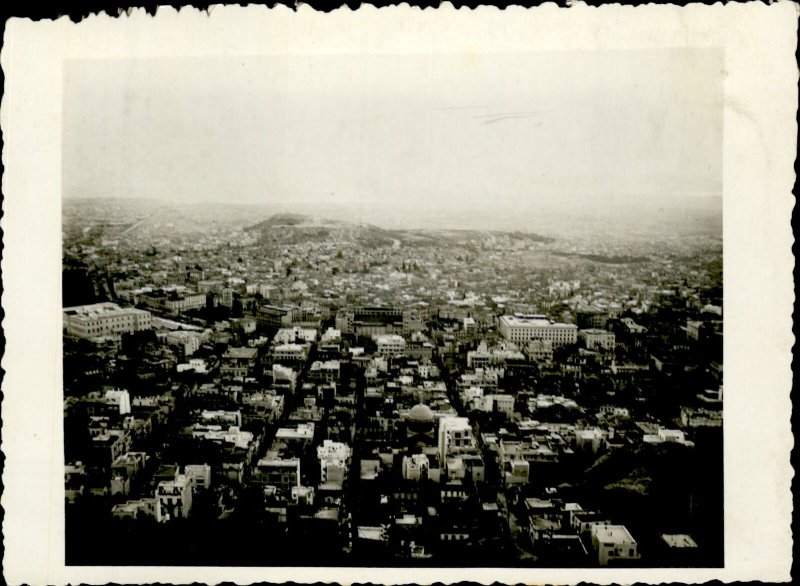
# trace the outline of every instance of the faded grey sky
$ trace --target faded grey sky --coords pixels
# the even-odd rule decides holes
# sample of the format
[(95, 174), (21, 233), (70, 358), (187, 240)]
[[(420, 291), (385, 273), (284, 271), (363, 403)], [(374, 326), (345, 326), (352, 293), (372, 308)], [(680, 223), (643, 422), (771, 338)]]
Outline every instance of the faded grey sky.
[(383, 204), (401, 199), (406, 206), (448, 207), (457, 203), (474, 209), (512, 209), (521, 205), (592, 204), (609, 197), (651, 199), (721, 195), (722, 162), (723, 58), (721, 50), (667, 50), (435, 56), (324, 56), (72, 61), (67, 64), (65, 87), (63, 182), (66, 197), (144, 197), (186, 202), (194, 200), (269, 203)]

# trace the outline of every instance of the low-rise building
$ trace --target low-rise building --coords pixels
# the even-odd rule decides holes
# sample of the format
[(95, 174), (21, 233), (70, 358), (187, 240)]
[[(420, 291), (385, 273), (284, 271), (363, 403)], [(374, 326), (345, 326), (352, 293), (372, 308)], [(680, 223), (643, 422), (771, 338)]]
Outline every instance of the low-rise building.
[(309, 369), (308, 377), (311, 382), (338, 382), (340, 378), (340, 361), (336, 360), (330, 360), (326, 361), (314, 361)]
[(285, 344), (280, 344), (274, 347), (272, 353), (273, 359), (276, 363), (285, 362), (290, 362), (292, 363), (305, 361), (307, 354), (307, 346), (305, 345), (293, 343), (289, 343)]
[(624, 525), (596, 524), (591, 527), (591, 540), (592, 546), (597, 556), (597, 560), (600, 566), (612, 565), (621, 562), (639, 560), (638, 545)]
[(220, 369), (220, 374), (223, 380), (234, 380), (241, 381), (254, 375), (258, 353), (258, 348), (242, 347), (231, 347), (223, 354)]
[(614, 333), (607, 330), (599, 329), (585, 329), (579, 331), (579, 338), (587, 349), (595, 351), (600, 351), (609, 352), (614, 350), (616, 341), (616, 337)]
[(312, 343), (316, 341), (317, 334), (317, 330), (312, 328), (302, 328), (298, 326), (294, 326), (289, 328), (280, 328), (273, 339), (273, 340), (276, 345), (283, 344), (288, 344), (298, 342), (302, 344), (307, 343)]

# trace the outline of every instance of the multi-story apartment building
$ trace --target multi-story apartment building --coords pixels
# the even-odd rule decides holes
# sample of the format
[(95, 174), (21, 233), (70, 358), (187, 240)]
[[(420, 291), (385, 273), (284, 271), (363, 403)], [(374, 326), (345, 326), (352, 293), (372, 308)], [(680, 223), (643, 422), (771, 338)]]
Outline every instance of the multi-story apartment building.
[(384, 335), (375, 336), (375, 341), (377, 345), (378, 353), (382, 356), (387, 357), (400, 355), (404, 352), (406, 345), (405, 340), (402, 336), (394, 334), (388, 334)]
[(603, 329), (584, 329), (579, 331), (579, 337), (584, 343), (586, 348), (590, 350), (595, 350), (610, 351), (614, 350), (615, 346), (616, 337), (614, 333)]
[(188, 476), (179, 474), (172, 480), (160, 482), (156, 488), (155, 497), (157, 501), (156, 506), (156, 520), (160, 522), (165, 522), (171, 519), (182, 518), (188, 517), (192, 506), (192, 481)]
[(163, 291), (155, 291), (141, 295), (139, 299), (140, 302), (156, 311), (162, 311), (173, 315), (177, 315), (189, 310), (201, 309), (205, 307), (207, 300), (206, 294), (193, 292), (187, 290), (182, 292), (165, 290)]
[(220, 374), (223, 380), (234, 380), (241, 381), (248, 377), (253, 376), (255, 371), (258, 352), (257, 348), (241, 347), (231, 347), (223, 354), (220, 369)]
[(270, 305), (264, 305), (258, 308), (256, 319), (258, 328), (262, 331), (271, 328), (278, 328), (290, 326), (299, 310), (295, 307), (287, 305), (282, 306)]
[(451, 455), (473, 450), (476, 445), (471, 425), (469, 419), (465, 417), (445, 417), (439, 420), (438, 439), (438, 446), (440, 459), (443, 463), (449, 455)]
[(535, 339), (549, 341), (556, 347), (574, 344), (577, 342), (578, 327), (574, 324), (556, 323), (542, 315), (532, 314), (502, 315), (499, 320), (499, 332), (507, 340), (521, 345)]
[(292, 489), (301, 486), (300, 463), (300, 458), (283, 458), (269, 455), (259, 460), (254, 468), (252, 478), (254, 483), (275, 487), (279, 495), (283, 498), (290, 498)]
[(317, 456), (320, 463), (320, 484), (342, 487), (345, 481), (346, 476), (352, 452), (351, 448), (346, 444), (326, 439), (323, 444), (317, 447)]
[(96, 338), (119, 335), (152, 329), (152, 317), (149, 311), (132, 308), (121, 308), (116, 304), (108, 302), (67, 308), (63, 309), (64, 327), (66, 334), (81, 338)]

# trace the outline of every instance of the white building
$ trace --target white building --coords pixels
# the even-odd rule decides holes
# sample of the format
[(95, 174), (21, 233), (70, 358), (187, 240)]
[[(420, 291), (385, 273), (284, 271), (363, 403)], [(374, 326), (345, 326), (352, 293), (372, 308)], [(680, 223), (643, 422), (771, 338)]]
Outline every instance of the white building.
[(530, 469), (530, 465), (528, 461), (523, 459), (515, 458), (503, 462), (503, 479), (506, 486), (523, 485), (529, 483)]
[(285, 344), (281, 344), (276, 346), (273, 351), (273, 357), (276, 362), (284, 361), (304, 361), (306, 357), (306, 347), (303, 345), (292, 343)]
[(476, 350), (467, 352), (467, 364), (468, 368), (484, 368), (493, 365), (502, 365), (511, 360), (525, 360), (525, 355), (517, 349), (515, 345), (505, 343), (501, 343), (499, 347), (488, 349), (486, 342), (481, 341)]
[(188, 517), (191, 510), (192, 502), (192, 481), (188, 476), (179, 474), (172, 481), (163, 481), (158, 484), (155, 495), (156, 501), (156, 520), (160, 522), (165, 522), (171, 519), (182, 518)]
[(576, 446), (579, 450), (588, 451), (597, 454), (606, 444), (607, 434), (597, 428), (589, 429), (576, 430), (575, 434)]
[(296, 326), (289, 328), (283, 328), (279, 329), (274, 338), (274, 344), (288, 344), (293, 343), (298, 339), (305, 343), (310, 343), (315, 341), (317, 336), (317, 331), (312, 328), (302, 328), (298, 326)]
[(403, 353), (406, 345), (405, 340), (402, 336), (395, 334), (386, 334), (374, 337), (377, 344), (378, 354), (385, 357), (396, 356)]
[(653, 444), (674, 443), (690, 447), (694, 446), (694, 443), (686, 439), (683, 431), (679, 430), (674, 430), (659, 428), (657, 434), (645, 434), (643, 437), (643, 442), (649, 444)]
[(484, 396), (484, 404), (483, 411), (490, 412), (496, 412), (502, 413), (507, 417), (511, 417), (514, 412), (514, 407), (515, 401), (514, 396), (501, 394), (491, 394)]
[(152, 325), (151, 312), (134, 308), (121, 308), (116, 304), (107, 302), (103, 303), (65, 308), (63, 312), (63, 327), (68, 335), (87, 339), (121, 335), (150, 329)]
[(569, 345), (577, 343), (577, 336), (578, 330), (577, 325), (573, 324), (556, 323), (542, 315), (532, 314), (502, 315), (499, 320), (499, 332), (505, 339), (520, 345), (535, 339), (551, 341), (554, 347)]
[(331, 360), (327, 361), (317, 361), (313, 362), (309, 370), (309, 379), (314, 381), (337, 382), (340, 376), (340, 361), (336, 360)]
[(115, 389), (115, 390), (107, 390), (104, 396), (104, 401), (108, 404), (114, 404), (118, 406), (120, 416), (121, 415), (128, 415), (131, 411), (131, 405), (129, 392), (126, 390)]
[(291, 499), (295, 504), (313, 505), (315, 493), (314, 488), (303, 486), (293, 486), (291, 489)]
[(429, 478), (430, 464), (429, 458), (424, 454), (414, 454), (409, 456), (404, 456), (402, 462), (402, 475), (405, 480), (417, 480)]
[(320, 341), (322, 345), (329, 344), (339, 343), (341, 340), (341, 331), (337, 329), (329, 327), (322, 335)]
[(438, 438), (438, 445), (440, 461), (445, 462), (448, 455), (461, 453), (473, 450), (476, 446), (472, 428), (469, 419), (465, 417), (445, 417), (440, 419), (439, 423)]
[(209, 425), (195, 424), (192, 428), (192, 437), (220, 444), (231, 444), (237, 448), (248, 450), (254, 445), (254, 436), (252, 432), (242, 430), (238, 427), (231, 427), (224, 429), (219, 425)]
[(281, 440), (285, 440), (298, 442), (306, 444), (310, 444), (314, 438), (315, 426), (314, 422), (309, 422), (305, 423), (298, 423), (293, 427), (281, 427), (276, 432), (276, 439)]
[(208, 339), (208, 334), (191, 331), (180, 330), (171, 331), (166, 334), (166, 340), (168, 344), (181, 347), (185, 356), (190, 356), (199, 349), (202, 343)]
[(599, 565), (606, 566), (619, 560), (634, 560), (639, 559), (637, 543), (625, 527), (621, 525), (596, 524), (591, 527), (591, 542), (596, 553)]
[(166, 310), (174, 315), (188, 310), (201, 309), (206, 305), (207, 299), (205, 294), (188, 292), (190, 293), (174, 298), (169, 298), (163, 301), (163, 305)]
[(273, 384), (277, 386), (286, 386), (290, 392), (294, 392), (296, 387), (297, 373), (292, 368), (277, 364), (273, 364), (272, 370)]
[(177, 372), (183, 372), (187, 371), (192, 370), (198, 373), (204, 373), (208, 372), (207, 367), (205, 360), (197, 358), (193, 358), (188, 361), (188, 363), (184, 363), (176, 365)]
[(474, 334), (477, 329), (477, 325), (474, 318), (468, 316), (464, 318), (463, 323), (463, 328), (465, 333), (469, 335)]
[(200, 419), (203, 424), (210, 425), (218, 425), (226, 427), (241, 427), (242, 423), (241, 412), (237, 411), (211, 410), (203, 410), (200, 414)]
[(352, 454), (352, 450), (347, 444), (326, 439), (323, 444), (317, 447), (317, 456), (320, 462), (320, 468), (321, 472), (320, 483), (342, 487), (345, 481), (350, 459)]

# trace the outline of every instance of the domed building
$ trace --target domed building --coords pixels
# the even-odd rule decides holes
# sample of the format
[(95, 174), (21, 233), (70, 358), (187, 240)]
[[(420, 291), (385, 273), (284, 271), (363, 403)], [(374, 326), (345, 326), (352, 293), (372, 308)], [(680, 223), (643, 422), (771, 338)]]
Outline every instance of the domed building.
[(427, 406), (421, 403), (412, 407), (405, 417), (406, 433), (406, 444), (408, 447), (425, 446), (431, 446), (436, 445), (435, 432), (435, 425), (436, 421), (433, 411)]

